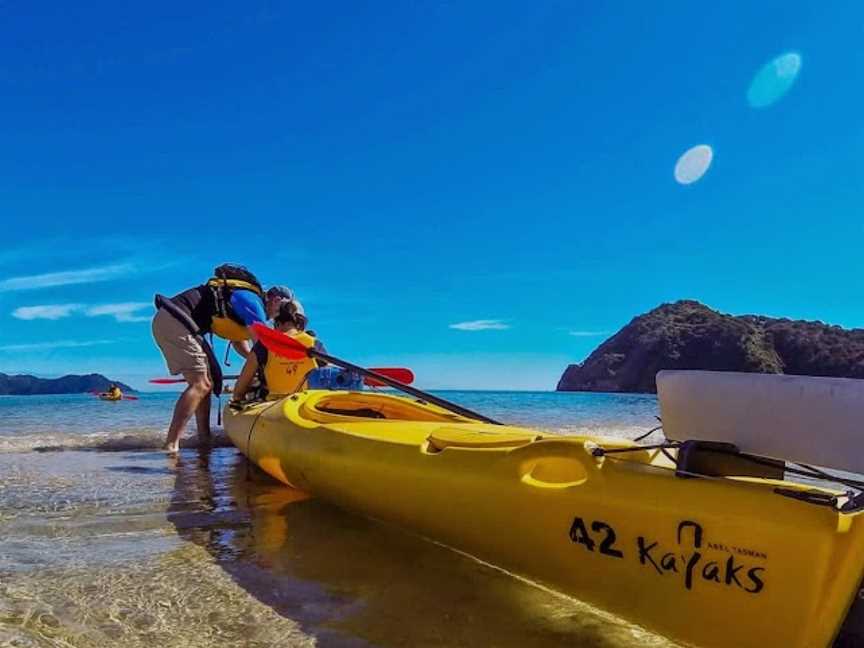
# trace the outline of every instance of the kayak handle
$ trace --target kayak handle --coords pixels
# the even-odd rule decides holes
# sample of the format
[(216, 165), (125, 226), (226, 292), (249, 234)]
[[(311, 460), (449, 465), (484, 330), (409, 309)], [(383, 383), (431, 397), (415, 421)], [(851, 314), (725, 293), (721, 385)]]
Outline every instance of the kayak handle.
[(581, 485), (588, 481), (588, 471), (583, 463), (574, 456), (548, 456), (525, 462), (523, 466), (524, 473), (521, 478), (522, 483), (532, 487), (548, 489), (564, 489)]

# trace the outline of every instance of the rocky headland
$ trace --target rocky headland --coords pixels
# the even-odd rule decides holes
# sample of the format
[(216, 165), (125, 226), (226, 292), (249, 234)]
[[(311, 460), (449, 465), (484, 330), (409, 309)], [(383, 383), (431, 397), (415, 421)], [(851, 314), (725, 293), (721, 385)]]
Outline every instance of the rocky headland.
[(123, 392), (135, 392), (132, 388), (120, 382), (111, 380), (100, 374), (76, 375), (68, 375), (54, 379), (47, 379), (39, 378), (29, 375), (8, 375), (0, 372), (0, 395), (39, 395), (88, 393), (92, 391), (104, 392), (113, 384), (117, 384)]
[(669, 304), (664, 304), (636, 318), (599, 346), (584, 362), (568, 366), (558, 384), (557, 391), (582, 391), (656, 393), (655, 374), (662, 369), (693, 369), (864, 378), (864, 329), (849, 330), (819, 322), (801, 321), (752, 315), (734, 316), (718, 312), (696, 301), (684, 300)]

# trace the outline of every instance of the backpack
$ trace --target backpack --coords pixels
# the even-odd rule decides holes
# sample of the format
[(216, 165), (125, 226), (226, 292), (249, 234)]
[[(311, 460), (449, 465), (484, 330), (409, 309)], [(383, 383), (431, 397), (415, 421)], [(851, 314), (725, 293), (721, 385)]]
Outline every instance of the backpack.
[(229, 306), (231, 294), (235, 289), (246, 289), (256, 293), (260, 298), (264, 299), (264, 290), (256, 276), (243, 265), (227, 263), (217, 266), (214, 270), (214, 277), (209, 280), (207, 284), (211, 291), (215, 304), (216, 317), (227, 318), (239, 321)]
[(226, 263), (218, 266), (214, 270), (214, 275), (217, 279), (242, 281), (254, 285), (258, 290), (256, 291), (263, 295), (263, 287), (255, 275), (244, 266), (237, 264)]

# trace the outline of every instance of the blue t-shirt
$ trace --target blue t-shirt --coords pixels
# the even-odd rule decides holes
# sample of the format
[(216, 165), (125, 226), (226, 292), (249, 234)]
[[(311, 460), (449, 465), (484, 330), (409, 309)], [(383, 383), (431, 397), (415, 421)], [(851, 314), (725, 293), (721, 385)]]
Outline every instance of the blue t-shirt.
[(267, 318), (261, 298), (252, 291), (239, 289), (231, 292), (230, 304), (235, 314), (243, 321), (247, 327), (257, 322), (265, 322)]

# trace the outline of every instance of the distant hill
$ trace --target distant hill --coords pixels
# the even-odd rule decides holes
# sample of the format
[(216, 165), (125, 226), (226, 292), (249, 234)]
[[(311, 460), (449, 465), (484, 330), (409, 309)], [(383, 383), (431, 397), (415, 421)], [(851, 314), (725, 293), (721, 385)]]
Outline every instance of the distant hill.
[(43, 379), (28, 375), (9, 375), (0, 373), (0, 395), (35, 395), (87, 393), (93, 391), (106, 391), (113, 384), (117, 384), (123, 392), (135, 392), (132, 388), (120, 382), (111, 380), (100, 374), (76, 375), (69, 375), (54, 379)]
[(656, 392), (655, 375), (660, 369), (693, 369), (864, 378), (864, 329), (849, 330), (819, 322), (801, 321), (752, 315), (734, 316), (717, 312), (697, 301), (683, 300), (669, 304), (664, 304), (636, 318), (603, 343), (582, 363), (568, 366), (558, 383), (558, 391)]

